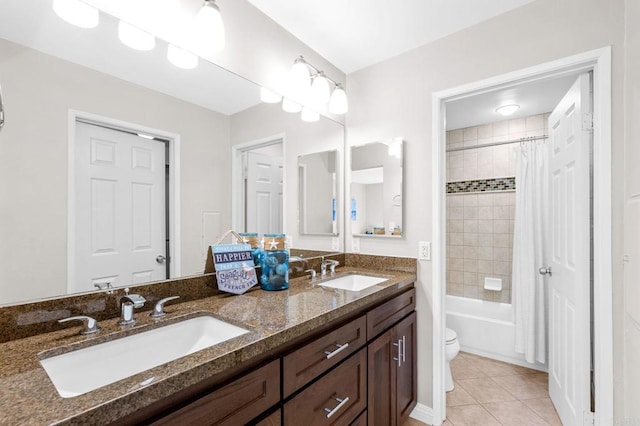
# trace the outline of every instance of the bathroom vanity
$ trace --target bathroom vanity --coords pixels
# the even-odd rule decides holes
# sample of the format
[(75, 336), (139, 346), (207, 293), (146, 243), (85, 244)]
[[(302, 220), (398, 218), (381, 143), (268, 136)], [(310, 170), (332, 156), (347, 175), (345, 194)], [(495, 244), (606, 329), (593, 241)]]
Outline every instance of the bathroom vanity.
[[(167, 317), (155, 321), (145, 312), (136, 312), (137, 323), (133, 329), (122, 331), (117, 319), (101, 320), (99, 337), (79, 336), (77, 326), (0, 344), (0, 400), (4, 409), (0, 412), (0, 423), (41, 424), (242, 424), (251, 423), (267, 425), (314, 424), (402, 424), (416, 404), (416, 326), (414, 272), (387, 271), (342, 267), (336, 276), (351, 272), (382, 277), (385, 281), (357, 292), (321, 286), (322, 281), (311, 283), (308, 277), (293, 278), (289, 291), (267, 292), (257, 289), (240, 296), (220, 295), (166, 306)], [(160, 327), (199, 315), (209, 315), (248, 330), (245, 334), (76, 397), (62, 398), (39, 363), (42, 358), (74, 348), (94, 344), (95, 339), (116, 339), (127, 333)]]

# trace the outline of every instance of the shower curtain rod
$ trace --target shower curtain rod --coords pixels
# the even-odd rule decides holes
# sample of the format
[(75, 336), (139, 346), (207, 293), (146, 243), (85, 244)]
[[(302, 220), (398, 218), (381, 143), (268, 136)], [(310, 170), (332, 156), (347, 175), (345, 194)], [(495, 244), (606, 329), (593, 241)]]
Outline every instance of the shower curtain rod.
[(548, 135), (541, 135), (543, 136), (525, 137), (514, 140), (490, 143), (478, 145), (462, 147), (452, 148), (447, 149), (446, 152), (450, 152), (461, 151), (465, 150), (482, 148), (508, 144), (527, 142), (531, 142), (539, 140), (543, 140), (548, 139)]

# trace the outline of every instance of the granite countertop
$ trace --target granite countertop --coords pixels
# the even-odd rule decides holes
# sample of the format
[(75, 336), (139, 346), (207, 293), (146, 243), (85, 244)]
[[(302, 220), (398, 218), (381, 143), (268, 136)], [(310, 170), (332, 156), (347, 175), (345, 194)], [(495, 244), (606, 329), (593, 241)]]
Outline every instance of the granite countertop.
[[(126, 329), (118, 325), (119, 318), (100, 321), (101, 333), (89, 336), (78, 335), (80, 326), (25, 338), (0, 344), (0, 425), (85, 424), (105, 424), (132, 413), (212, 376), (269, 352), (332, 321), (355, 312), (366, 306), (389, 297), (412, 284), (416, 278), (415, 274), (393, 271), (377, 271), (348, 267), (338, 268), (336, 277), (350, 271), (389, 278), (385, 282), (357, 292), (322, 287), (304, 277), (291, 280), (289, 290), (276, 292), (261, 291), (258, 286), (243, 295), (220, 295), (183, 303), (169, 302), (165, 308), (167, 315), (158, 321), (150, 318), (147, 311), (136, 313), (137, 324)], [(39, 362), (39, 358), (108, 340), (203, 314), (212, 316), (247, 329), (249, 333), (73, 398), (61, 398)]]

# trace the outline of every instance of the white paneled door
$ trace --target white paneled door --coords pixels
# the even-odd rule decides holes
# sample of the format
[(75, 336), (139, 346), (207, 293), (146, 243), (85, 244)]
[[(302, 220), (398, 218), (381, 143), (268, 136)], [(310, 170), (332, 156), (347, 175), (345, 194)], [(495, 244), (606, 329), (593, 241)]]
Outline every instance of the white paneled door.
[(137, 135), (84, 123), (76, 122), (76, 130), (74, 175), (75, 220), (74, 241), (70, 254), (75, 259), (69, 282), (69, 291), (82, 291), (95, 290), (94, 284), (103, 285), (108, 282), (117, 286), (167, 279), (166, 268), (167, 255), (166, 244), (165, 144), (160, 141), (147, 139)]
[(550, 265), (539, 265), (551, 268), (551, 274), (546, 274), (549, 290), (549, 394), (564, 425), (582, 425), (586, 413), (590, 412), (590, 175), (591, 113), (590, 74), (582, 74), (549, 116), (550, 147), (549, 151), (551, 236), (549, 243)]
[(271, 156), (249, 151), (247, 155), (246, 214), (246, 232), (268, 233), (283, 233), (283, 174), (282, 157)]

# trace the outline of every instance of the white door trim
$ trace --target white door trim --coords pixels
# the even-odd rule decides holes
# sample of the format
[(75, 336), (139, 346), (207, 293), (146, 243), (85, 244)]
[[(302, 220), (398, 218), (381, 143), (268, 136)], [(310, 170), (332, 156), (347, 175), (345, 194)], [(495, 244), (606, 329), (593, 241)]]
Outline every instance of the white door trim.
[[(242, 143), (236, 144), (231, 146), (232, 174), (232, 229), (235, 230), (241, 229), (244, 219), (243, 209), (244, 203), (242, 197), (237, 194), (245, 194), (242, 183), (243, 177), (243, 166), (242, 157), (244, 152), (267, 146), (282, 143), (282, 148), (283, 164), (286, 157), (286, 133), (279, 133), (274, 135)], [(283, 185), (283, 233), (286, 233), (286, 226), (287, 222), (286, 217), (286, 185)], [(286, 167), (283, 167), (283, 182), (286, 182), (287, 176)]]
[(433, 93), (432, 100), (432, 152), (433, 156), (432, 175), (434, 200), (433, 207), (433, 266), (432, 273), (433, 291), (433, 398), (434, 424), (440, 424), (436, 419), (444, 419), (446, 414), (444, 384), (444, 332), (446, 320), (445, 303), (446, 240), (445, 193), (445, 102), (470, 96), (504, 87), (546, 78), (580, 70), (593, 70), (594, 142), (593, 164), (594, 230), (594, 348), (596, 425), (606, 425), (613, 417), (613, 336), (612, 274), (611, 169), (611, 46), (597, 49), (472, 83)]
[(75, 278), (75, 249), (74, 245), (75, 237), (75, 192), (73, 191), (75, 179), (74, 157), (74, 147), (76, 136), (76, 123), (79, 119), (129, 131), (153, 135), (169, 140), (169, 192), (170, 196), (169, 211), (169, 237), (171, 242), (169, 255), (171, 260), (170, 274), (172, 278), (181, 277), (180, 238), (180, 135), (91, 113), (70, 109), (68, 113), (68, 161), (67, 168), (68, 172), (67, 195), (67, 283), (72, 282)]

